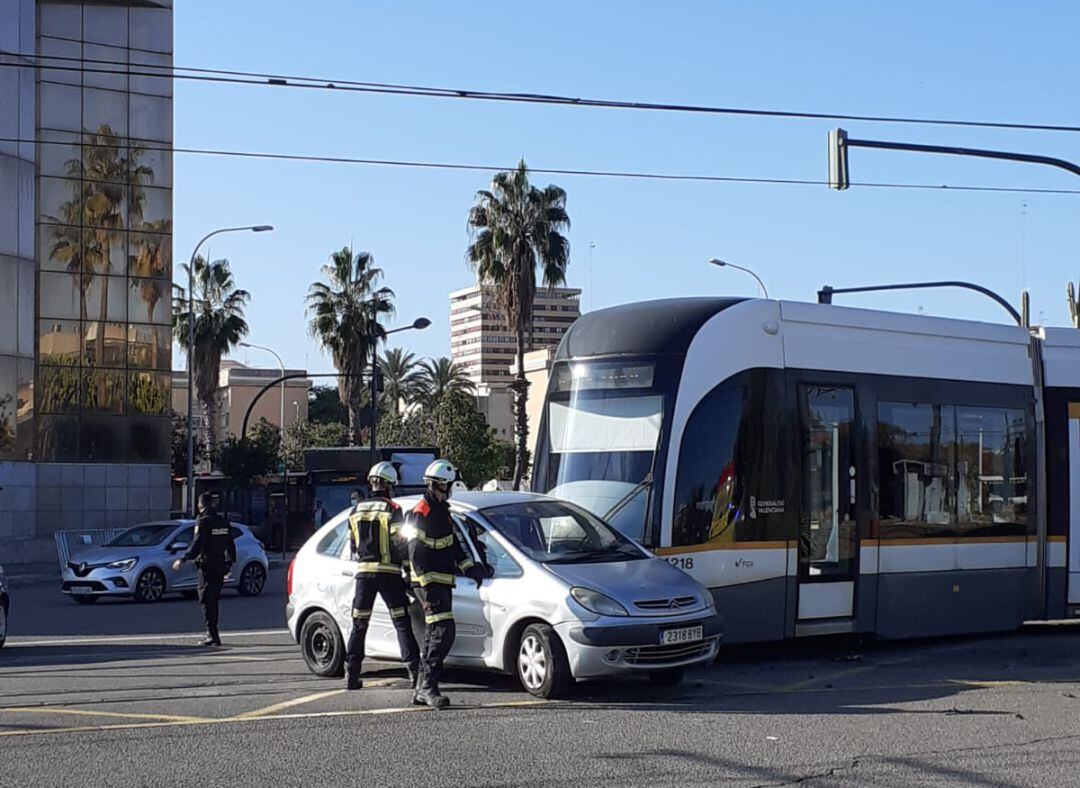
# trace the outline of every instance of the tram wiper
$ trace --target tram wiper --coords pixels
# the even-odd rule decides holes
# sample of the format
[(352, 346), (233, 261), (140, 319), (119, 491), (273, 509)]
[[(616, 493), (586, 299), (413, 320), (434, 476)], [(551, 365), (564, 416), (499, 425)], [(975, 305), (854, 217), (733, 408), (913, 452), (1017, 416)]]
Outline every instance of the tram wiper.
[(601, 518), (603, 520), (607, 522), (618, 513), (643, 490), (647, 489), (653, 482), (653, 476), (651, 470), (646, 476), (608, 510)]

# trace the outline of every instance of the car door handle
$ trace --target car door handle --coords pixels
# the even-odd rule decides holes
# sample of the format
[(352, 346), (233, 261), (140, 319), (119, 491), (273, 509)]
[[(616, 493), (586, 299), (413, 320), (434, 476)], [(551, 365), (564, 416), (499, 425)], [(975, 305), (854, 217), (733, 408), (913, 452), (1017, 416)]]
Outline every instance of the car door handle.
[(354, 578), (355, 574), (353, 571), (343, 570), (339, 574), (344, 577)]

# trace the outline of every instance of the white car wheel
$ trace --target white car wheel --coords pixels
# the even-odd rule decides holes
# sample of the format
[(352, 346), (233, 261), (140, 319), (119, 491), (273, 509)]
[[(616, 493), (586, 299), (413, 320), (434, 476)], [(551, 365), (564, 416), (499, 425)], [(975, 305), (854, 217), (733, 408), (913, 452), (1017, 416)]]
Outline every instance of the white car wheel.
[(531, 634), (522, 640), (519, 657), (519, 670), (523, 684), (530, 691), (535, 691), (541, 688), (547, 675), (548, 666), (544, 651), (536, 635)]
[(566, 694), (573, 682), (569, 662), (560, 639), (551, 626), (541, 623), (526, 626), (521, 635), (517, 656), (517, 672), (522, 685), (529, 694), (546, 699), (559, 697)]

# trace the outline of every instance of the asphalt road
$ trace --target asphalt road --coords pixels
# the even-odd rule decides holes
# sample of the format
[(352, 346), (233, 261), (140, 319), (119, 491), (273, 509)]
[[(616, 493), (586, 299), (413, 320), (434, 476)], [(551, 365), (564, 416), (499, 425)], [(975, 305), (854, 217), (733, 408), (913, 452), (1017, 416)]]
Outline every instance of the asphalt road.
[[(189, 601), (148, 606), (109, 603), (80, 609), (45, 588), (33, 590), (13, 625), (13, 637), (0, 653), (0, 786), (317, 785), (413, 786), (778, 785), (843, 786), (892, 785), (1071, 786), (1080, 781), (1080, 629), (1069, 625), (1034, 627), (1013, 635), (870, 646), (853, 651), (851, 642), (834, 640), (724, 651), (719, 664), (697, 671), (678, 689), (658, 689), (638, 679), (584, 685), (567, 701), (539, 702), (522, 693), (510, 678), (452, 671), (444, 687), (455, 703), (448, 712), (412, 708), (399, 665), (365, 664), (366, 689), (346, 694), (338, 681), (310, 676), (280, 624), (280, 598), (230, 599), (225, 609), (225, 649), (197, 648), (191, 635), (153, 634), (197, 631), (198, 607)], [(49, 630), (72, 623), (95, 632), (89, 639)]]

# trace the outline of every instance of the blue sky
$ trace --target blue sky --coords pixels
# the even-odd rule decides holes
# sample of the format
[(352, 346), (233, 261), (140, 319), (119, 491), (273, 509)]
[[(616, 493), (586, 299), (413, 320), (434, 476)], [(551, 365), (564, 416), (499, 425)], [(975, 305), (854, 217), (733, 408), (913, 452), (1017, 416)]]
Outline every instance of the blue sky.
[[(1080, 120), (1080, 98), (1072, 78), (1080, 71), (1080, 6), (1061, 0), (836, 4), (832, 2), (688, 2), (404, 3), (187, 0), (175, 6), (176, 65), (479, 89), (777, 109), (1075, 124)], [(773, 297), (811, 301), (818, 287), (946, 278), (974, 280), (1018, 302), (1021, 286), (1032, 290), (1033, 315), (1052, 325), (1068, 324), (1064, 285), (1080, 275), (1076, 216), (1080, 195), (1026, 195), (856, 188), (840, 193), (818, 186), (666, 183), (536, 175), (536, 183), (556, 182), (567, 190), (572, 225), (569, 285), (584, 287), (586, 309), (677, 294), (754, 294), (753, 279), (705, 265), (713, 255), (751, 267), (764, 279)], [(174, 111), (176, 146), (506, 165), (524, 156), (529, 166), (695, 173), (745, 177), (824, 179), (826, 172), (826, 133), (838, 123), (519, 105), (176, 82)], [(447, 292), (471, 283), (465, 261), (467, 209), (490, 178), (480, 173), (176, 156), (175, 167), (175, 251), (177, 268), (208, 228), (270, 222), (274, 234), (224, 236), (211, 242), (210, 256), (230, 258), (238, 284), (252, 292), (250, 341), (274, 347), (289, 365), (327, 372), (333, 367), (307, 337), (302, 297), (330, 252), (346, 244), (373, 252), (397, 295), (398, 323), (426, 314), (433, 327), (394, 337), (423, 356), (449, 354)], [(1080, 188), (1080, 181), (1064, 172), (1028, 165), (854, 149), (850, 166), (854, 181)], [(1080, 161), (1080, 134), (942, 128), (846, 122), (853, 137), (1020, 150)], [(973, 293), (921, 293), (847, 297), (842, 303), (995, 321), (1008, 320), (1000, 308)], [(248, 361), (265, 366), (270, 358), (252, 351)]]

